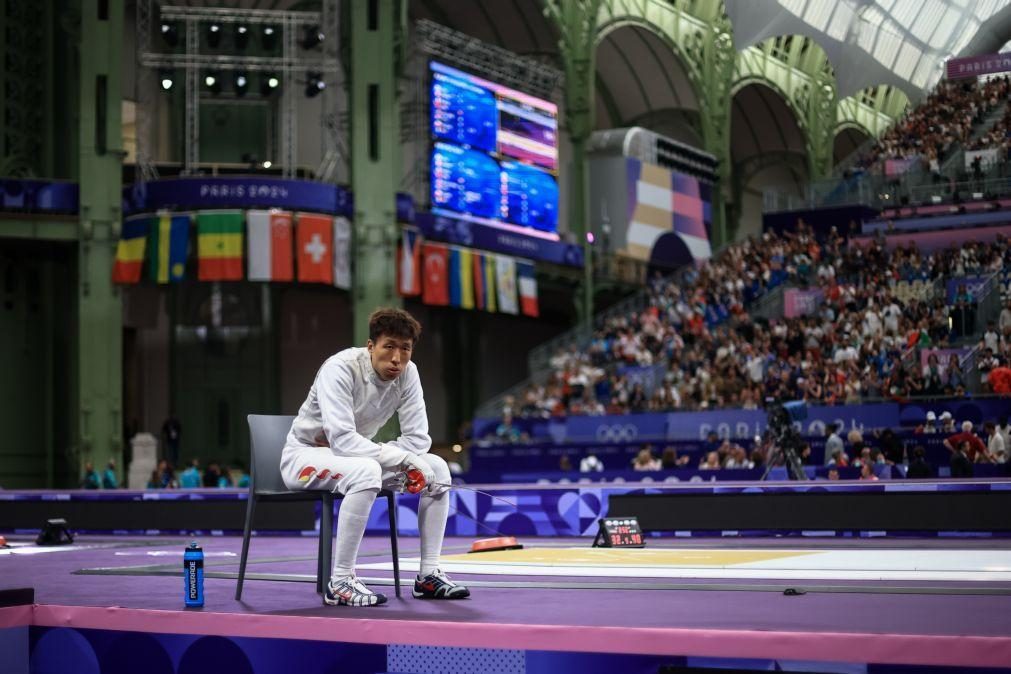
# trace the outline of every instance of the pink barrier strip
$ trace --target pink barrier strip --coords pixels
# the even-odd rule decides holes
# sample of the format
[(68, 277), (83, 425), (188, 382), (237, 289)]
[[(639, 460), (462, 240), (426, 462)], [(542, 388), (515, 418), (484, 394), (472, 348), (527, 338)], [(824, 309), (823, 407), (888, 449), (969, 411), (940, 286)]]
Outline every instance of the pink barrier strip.
[(396, 644), (457, 647), (610, 653), (618, 642), (623, 653), (740, 658), (782, 658), (818, 661), (992, 667), (1006, 667), (1011, 661), (1011, 637), (950, 636), (727, 630), (530, 625), (312, 617), (44, 605), (35, 606), (32, 625), (180, 634), (299, 639), (322, 641), (383, 644), (391, 643), (390, 635), (396, 634)]
[(27, 626), (32, 625), (33, 609), (33, 605), (22, 605), (0, 608), (0, 628), (5, 628)]

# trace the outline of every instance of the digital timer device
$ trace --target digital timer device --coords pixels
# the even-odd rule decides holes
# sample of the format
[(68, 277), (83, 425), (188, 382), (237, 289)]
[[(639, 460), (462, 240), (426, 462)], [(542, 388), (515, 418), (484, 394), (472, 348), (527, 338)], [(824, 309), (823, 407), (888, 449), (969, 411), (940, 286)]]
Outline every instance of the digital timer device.
[(606, 517), (599, 520), (599, 529), (592, 547), (608, 547), (641, 548), (646, 547), (642, 531), (636, 517)]

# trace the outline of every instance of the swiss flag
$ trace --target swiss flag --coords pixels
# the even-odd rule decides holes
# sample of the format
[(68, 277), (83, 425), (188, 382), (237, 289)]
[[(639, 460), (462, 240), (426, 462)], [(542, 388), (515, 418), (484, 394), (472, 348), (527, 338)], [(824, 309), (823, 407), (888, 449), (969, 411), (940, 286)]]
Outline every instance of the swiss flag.
[(422, 250), (424, 283), (422, 299), (425, 304), (444, 306), (448, 306), (450, 302), (449, 283), (449, 252), (447, 247), (431, 243), (423, 243)]
[(332, 242), (333, 232), (333, 217), (319, 214), (299, 213), (297, 217), (296, 236), (297, 278), (298, 282), (309, 282), (333, 284)]

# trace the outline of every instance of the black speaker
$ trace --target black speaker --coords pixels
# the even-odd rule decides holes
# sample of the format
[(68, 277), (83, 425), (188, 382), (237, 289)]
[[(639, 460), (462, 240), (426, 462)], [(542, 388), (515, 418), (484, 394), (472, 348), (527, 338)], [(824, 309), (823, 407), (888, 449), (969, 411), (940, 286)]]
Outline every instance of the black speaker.
[(50, 546), (63, 545), (73, 543), (73, 537), (68, 529), (66, 520), (61, 518), (47, 520), (36, 540), (36, 544), (40, 546)]

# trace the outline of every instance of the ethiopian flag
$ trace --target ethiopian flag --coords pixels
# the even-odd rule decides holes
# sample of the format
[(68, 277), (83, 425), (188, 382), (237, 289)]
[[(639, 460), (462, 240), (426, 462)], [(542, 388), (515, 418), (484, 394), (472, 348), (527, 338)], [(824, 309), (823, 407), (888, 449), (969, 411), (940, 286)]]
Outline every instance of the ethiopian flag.
[(178, 282), (184, 278), (189, 238), (190, 214), (178, 214), (160, 213), (151, 222), (148, 237), (149, 243), (146, 253), (149, 278), (158, 283)]
[(143, 266), (147, 234), (152, 218), (147, 216), (129, 218), (124, 221), (116, 251), (115, 261), (112, 272), (112, 283), (127, 284), (134, 284), (139, 282)]
[(198, 278), (202, 281), (243, 280), (244, 223), (242, 211), (210, 211), (197, 213), (197, 226)]

